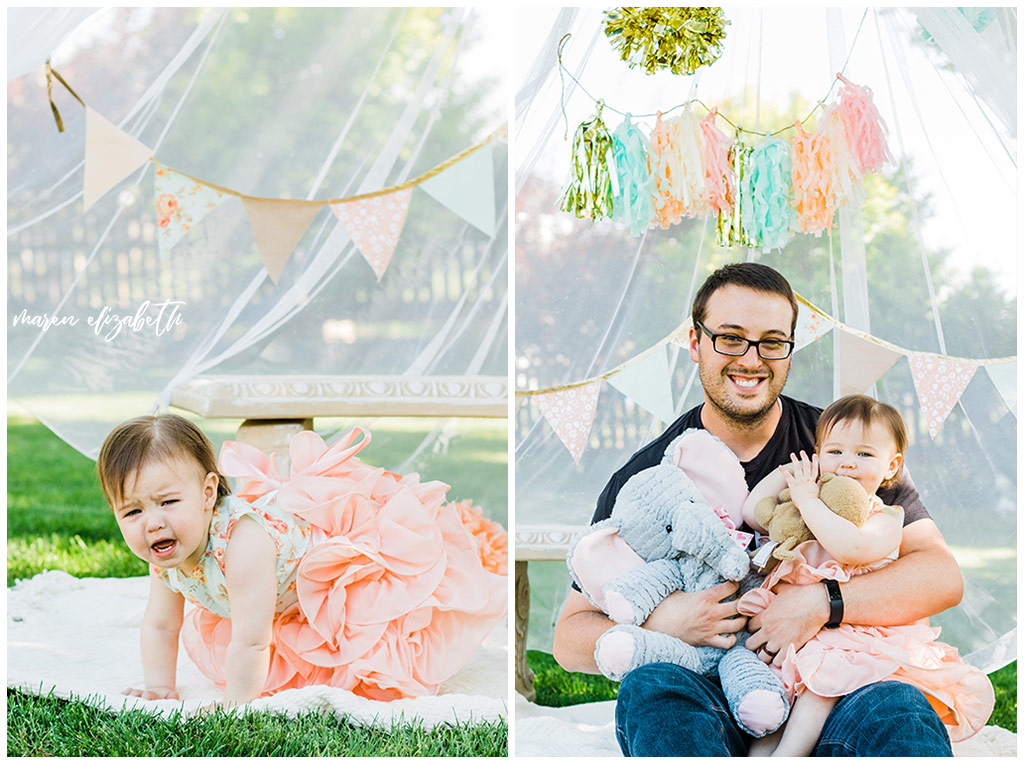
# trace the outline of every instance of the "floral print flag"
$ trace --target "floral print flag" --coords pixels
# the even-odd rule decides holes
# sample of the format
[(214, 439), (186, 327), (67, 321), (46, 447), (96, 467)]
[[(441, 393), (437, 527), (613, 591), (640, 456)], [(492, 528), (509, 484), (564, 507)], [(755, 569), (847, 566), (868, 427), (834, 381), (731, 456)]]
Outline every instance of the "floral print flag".
[(926, 419), (930, 435), (934, 439), (945, 420), (960, 398), (977, 369), (977, 364), (966, 363), (952, 359), (919, 354), (913, 354), (908, 357), (915, 387)]
[(206, 215), (231, 196), (220, 192), (209, 186), (198, 182), (155, 161), (156, 166), (155, 179), (155, 196), (157, 212), (157, 240), (161, 257), (166, 256), (179, 240), (201, 221)]
[(565, 445), (577, 464), (586, 445), (595, 416), (600, 386), (599, 381), (575, 387), (536, 396), (540, 410), (555, 432)]
[(348, 202), (331, 205), (331, 209), (348, 233), (356, 247), (367, 261), (380, 282), (388, 266), (402, 232), (411, 198), (412, 187), (389, 193)]

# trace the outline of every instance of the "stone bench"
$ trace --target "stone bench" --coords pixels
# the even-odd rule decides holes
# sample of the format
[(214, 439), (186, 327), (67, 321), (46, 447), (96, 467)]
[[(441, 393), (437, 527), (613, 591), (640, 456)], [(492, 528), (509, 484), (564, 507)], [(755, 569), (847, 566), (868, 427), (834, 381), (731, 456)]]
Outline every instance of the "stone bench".
[(207, 418), (243, 418), (236, 437), (267, 452), (277, 453), (280, 468), (287, 469), (288, 443), (297, 432), (312, 429), (314, 417), (486, 417), (499, 418), (508, 416), (508, 385), (506, 377), (477, 376), (316, 375), (199, 375), (174, 388), (171, 393), (170, 404)]
[(515, 690), (532, 702), (537, 695), (533, 686), (533, 674), (526, 663), (526, 644), (530, 606), (528, 568), (529, 561), (565, 561), (571, 538), (586, 526), (554, 525), (526, 525), (520, 526), (517, 522), (514, 535), (515, 559)]

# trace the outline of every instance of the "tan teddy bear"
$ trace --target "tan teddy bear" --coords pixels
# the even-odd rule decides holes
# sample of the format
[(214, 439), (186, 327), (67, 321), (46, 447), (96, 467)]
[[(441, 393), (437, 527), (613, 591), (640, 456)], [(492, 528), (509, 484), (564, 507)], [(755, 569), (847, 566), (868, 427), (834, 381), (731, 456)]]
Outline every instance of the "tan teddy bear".
[[(814, 537), (804, 522), (797, 507), (790, 499), (790, 491), (786, 487), (779, 495), (780, 504), (771, 495), (762, 499), (755, 505), (754, 513), (756, 521), (769, 532), (769, 538), (778, 544), (771, 555), (777, 560), (793, 560), (795, 546)], [(819, 495), (822, 502), (834, 512), (859, 527), (868, 516), (870, 501), (865, 489), (853, 478), (825, 473), (821, 475)]]

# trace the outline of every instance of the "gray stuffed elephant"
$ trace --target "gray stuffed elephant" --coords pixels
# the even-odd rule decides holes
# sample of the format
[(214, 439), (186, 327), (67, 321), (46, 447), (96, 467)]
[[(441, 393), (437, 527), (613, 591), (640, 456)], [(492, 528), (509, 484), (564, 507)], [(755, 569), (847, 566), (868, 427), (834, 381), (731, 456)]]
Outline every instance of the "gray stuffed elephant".
[(728, 650), (708, 646), (694, 647), (674, 637), (641, 627), (655, 607), (672, 591), (701, 591), (727, 580), (742, 582), (739, 595), (761, 584), (761, 577), (751, 572), (748, 555), (734, 530), (747, 492), (742, 467), (736, 457), (718, 438), (703, 430), (688, 430), (671, 442), (660, 465), (635, 473), (620, 489), (610, 517), (574, 537), (568, 555), (569, 570), (584, 594), (618, 624), (600, 637), (594, 655), (601, 673), (618, 682), (636, 667), (657, 662), (672, 663), (705, 675), (718, 674), (735, 720), (742, 729), (757, 738), (775, 731), (788, 717), (789, 703), (781, 681), (744, 644), (747, 634), (740, 631), (736, 644)]

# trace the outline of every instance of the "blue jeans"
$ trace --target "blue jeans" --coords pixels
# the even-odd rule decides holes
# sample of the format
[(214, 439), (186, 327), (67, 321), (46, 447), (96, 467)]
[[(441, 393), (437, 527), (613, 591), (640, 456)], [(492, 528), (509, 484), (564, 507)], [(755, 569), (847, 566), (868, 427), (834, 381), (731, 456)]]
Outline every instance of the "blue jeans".
[[(738, 729), (730, 714), (725, 696), (717, 682), (676, 665), (659, 663), (641, 667), (628, 674), (621, 684), (616, 705), (616, 736), (625, 756), (746, 756), (750, 739)], [(835, 757), (864, 756), (953, 756), (946, 729), (922, 693), (910, 685), (894, 681), (884, 681), (865, 686), (840, 700), (829, 716), (814, 752), (814, 756)]]

